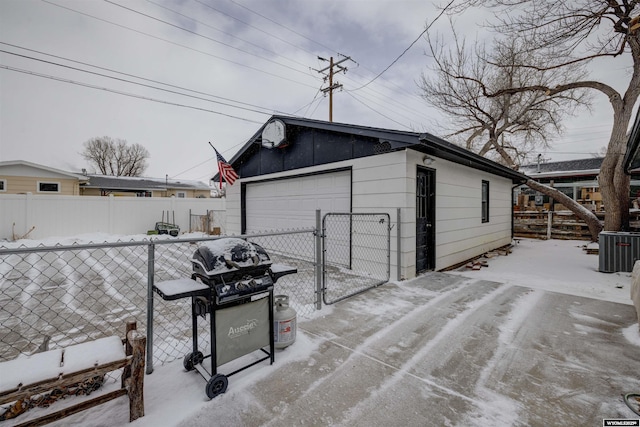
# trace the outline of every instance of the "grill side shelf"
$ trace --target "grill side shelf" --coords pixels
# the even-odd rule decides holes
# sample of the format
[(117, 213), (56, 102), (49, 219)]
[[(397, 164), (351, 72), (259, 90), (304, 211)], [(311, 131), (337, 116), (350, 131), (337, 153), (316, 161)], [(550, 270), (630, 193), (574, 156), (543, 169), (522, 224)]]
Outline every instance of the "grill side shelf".
[(280, 278), (287, 275), (292, 274), (297, 274), (297, 268), (290, 266), (282, 264), (272, 264), (270, 268), (270, 273), (272, 280), (274, 283)]
[(178, 279), (158, 282), (153, 285), (153, 289), (159, 296), (168, 301), (189, 297), (198, 296), (207, 296), (211, 291), (209, 286), (203, 283), (187, 278)]

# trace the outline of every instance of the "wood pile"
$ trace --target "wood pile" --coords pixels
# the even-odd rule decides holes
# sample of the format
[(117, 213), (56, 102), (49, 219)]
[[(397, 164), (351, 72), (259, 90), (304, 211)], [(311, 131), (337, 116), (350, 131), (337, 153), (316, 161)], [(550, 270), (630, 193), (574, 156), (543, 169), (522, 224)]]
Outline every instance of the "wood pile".
[[(465, 264), (465, 268), (473, 270), (479, 270), (483, 267), (489, 267), (488, 260), (500, 256), (506, 256), (512, 253), (513, 248), (512, 244), (506, 246), (486, 253), (476, 259), (472, 260)], [(518, 240), (515, 241), (517, 244)]]

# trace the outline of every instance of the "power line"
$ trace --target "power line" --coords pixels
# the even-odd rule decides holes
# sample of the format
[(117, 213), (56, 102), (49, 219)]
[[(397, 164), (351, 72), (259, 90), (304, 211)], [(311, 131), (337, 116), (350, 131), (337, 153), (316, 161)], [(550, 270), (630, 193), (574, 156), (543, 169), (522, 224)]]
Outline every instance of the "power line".
[(362, 101), (356, 98), (352, 93), (348, 92), (346, 93), (353, 98), (355, 100), (369, 109), (383, 117), (384, 117), (393, 122), (405, 128), (410, 129), (412, 129), (410, 127), (393, 119), (382, 113), (381, 113), (373, 108)]
[[(314, 43), (326, 50), (337, 52), (336, 50), (323, 44), (271, 18), (248, 7), (234, 0), (230, 0), (231, 2), (244, 9), (288, 31)], [(372, 89), (368, 87), (368, 89), (381, 95), (386, 99), (411, 113), (412, 111), (408, 110), (405, 105), (396, 101), (394, 97), (390, 97)], [(389, 83), (412, 97), (420, 98), (419, 96), (411, 92), (391, 81)], [(293, 46), (308, 53), (312, 53), (305, 49), (298, 46)], [(354, 82), (356, 81), (346, 76), (346, 79)], [(237, 19), (226, 13), (225, 15), (235, 19)], [(246, 24), (244, 21), (238, 21)], [(345, 91), (350, 91), (349, 89), (345, 89)], [(372, 70), (367, 70), (372, 73)], [(252, 26), (252, 28), (257, 28)]]
[(231, 15), (212, 6), (200, 0), (194, 0), (197, 2), (208, 8), (228, 17), (258, 31), (270, 36), (282, 42), (291, 46), (302, 50), (314, 56), (314, 53), (295, 45), (289, 41), (283, 38), (279, 37), (259, 28), (252, 25), (247, 22), (243, 21), (240, 19)]
[(314, 86), (272, 73), (259, 68), (254, 67), (216, 55), (206, 52), (178, 43), (154, 35), (120, 24), (98, 17), (64, 6), (54, 3), (48, 0), (40, 0), (43, 2), (93, 19), (112, 25), (152, 38), (161, 41), (217, 59), (242, 67), (280, 79), (285, 80), (300, 85), (315, 89), (315, 86)]
[(262, 114), (270, 115), (274, 113), (289, 114), (289, 113), (240, 101), (203, 92), (135, 75), (75, 60), (35, 50), (30, 49), (0, 41), (1, 44), (25, 50), (79, 64), (142, 80), (151, 82), (178, 89), (227, 101), (256, 108), (267, 111), (265, 112), (255, 110), (204, 98), (190, 95), (179, 92), (140, 83), (82, 69), (58, 63), (7, 51), (0, 49), (1, 52), (28, 59), (37, 61), (78, 71), (112, 79), (132, 84), (177, 94), (184, 96), (215, 103)]
[[(183, 17), (193, 21), (206, 27), (212, 29), (221, 33), (227, 36), (241, 41), (242, 42), (267, 52), (271, 54), (279, 56), (291, 62), (306, 68), (305, 64), (279, 54), (271, 50), (245, 39), (239, 37), (231, 33), (222, 30), (192, 17), (155, 2), (152, 0), (145, 0), (149, 3)], [(253, 54), (240, 49), (230, 45), (223, 42), (217, 41), (217, 42), (229, 47), (240, 50), (244, 53)]]
[(114, 2), (110, 0), (102, 0), (105, 2), (121, 8), (131, 12), (148, 18), (172, 27), (178, 29), (213, 42), (218, 43), (241, 52), (261, 59), (266, 61), (286, 68), (295, 72), (303, 74), (308, 77), (307, 73), (302, 71), (278, 62), (274, 60), (260, 56), (250, 52), (212, 38), (199, 33), (169, 22), (152, 16), (150, 15)]
[[(271, 18), (248, 7), (234, 0), (230, 0), (231, 2), (244, 9), (288, 31), (314, 43), (327, 50), (337, 52), (336, 50), (321, 43)], [(214, 10), (253, 28), (272, 36), (280, 40), (281, 39), (246, 22), (238, 19), (227, 13), (222, 12), (217, 9), (211, 8)], [(397, 101), (392, 97), (387, 96), (370, 88), (367, 88), (381, 95), (390, 102), (395, 104), (406, 111), (413, 113), (413, 111), (408, 110), (405, 105)], [(392, 82), (388, 82), (412, 97), (420, 98), (415, 94), (408, 91), (404, 88)], [(307, 50), (298, 46), (293, 46), (308, 53), (312, 53)], [(346, 79), (356, 82), (347, 76)], [(345, 89), (345, 91), (350, 91), (349, 89)], [(291, 42), (287, 44), (293, 45)]]
[(454, 2), (456, 0), (451, 0), (447, 6), (444, 7), (440, 13), (420, 34), (404, 51), (383, 70), (371, 80), (365, 84), (358, 88), (352, 90), (350, 91), (355, 91), (363, 88), (367, 86), (376, 80), (387, 71), (409, 50), (415, 45), (418, 41), (445, 12)]
[(113, 93), (120, 95), (169, 105), (192, 109), (206, 112), (253, 123), (261, 124), (263, 123), (237, 116), (203, 108), (152, 98), (98, 86), (90, 84), (62, 78), (32, 71), (13, 67), (2, 64), (0, 64), (0, 68), (3, 68), (7, 70), (44, 78), (50, 79), (62, 82)]
[(0, 49), (0, 52), (28, 59), (77, 71), (111, 79), (118, 81), (153, 89), (162, 91), (187, 97), (214, 103), (230, 107), (244, 110), (261, 114), (269, 115), (273, 114), (271, 112), (267, 113), (260, 111), (243, 107), (241, 107), (226, 103), (212, 100), (205, 98), (187, 94), (172, 90), (146, 84), (140, 83), (125, 79), (74, 67), (28, 56)]
[[(250, 12), (259, 16), (287, 30), (299, 36), (316, 44), (324, 49), (338, 53), (335, 50), (315, 40), (310, 38), (305, 35), (282, 24), (258, 12), (257, 12), (250, 8), (234, 0), (229, 0), (238, 6), (243, 8)], [(297, 46), (293, 46), (298, 48), (306, 51), (306, 50)], [(308, 53), (313, 54), (312, 52), (307, 51)]]

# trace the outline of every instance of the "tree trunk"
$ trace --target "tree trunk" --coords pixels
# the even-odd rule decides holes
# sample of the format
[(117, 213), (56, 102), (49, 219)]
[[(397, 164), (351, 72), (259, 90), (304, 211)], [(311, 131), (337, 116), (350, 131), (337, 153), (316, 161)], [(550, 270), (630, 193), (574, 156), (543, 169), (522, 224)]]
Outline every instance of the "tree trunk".
[(604, 227), (605, 231), (627, 231), (629, 227), (629, 200), (630, 176), (624, 173), (624, 157), (627, 147), (626, 127), (632, 116), (631, 108), (621, 108), (617, 112), (614, 104), (614, 122), (606, 156), (601, 167), (598, 180), (606, 213)]
[(591, 238), (593, 242), (598, 242), (598, 236), (603, 227), (596, 215), (565, 194), (554, 188), (544, 185), (534, 180), (530, 179), (526, 181), (525, 185), (550, 197), (558, 201), (568, 209), (573, 212), (576, 216), (584, 221), (587, 225), (591, 234)]

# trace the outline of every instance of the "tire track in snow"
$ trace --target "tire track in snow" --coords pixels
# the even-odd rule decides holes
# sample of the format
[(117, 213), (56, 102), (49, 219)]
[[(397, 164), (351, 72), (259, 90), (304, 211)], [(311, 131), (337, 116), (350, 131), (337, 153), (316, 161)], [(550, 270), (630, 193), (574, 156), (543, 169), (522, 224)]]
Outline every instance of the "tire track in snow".
[[(365, 339), (360, 345), (352, 346), (342, 343), (343, 337), (326, 337), (307, 328), (303, 329), (306, 333), (324, 340), (329, 347), (325, 352), (330, 354), (329, 359), (337, 357), (334, 370), (329, 366), (320, 366), (323, 376), (299, 391), (295, 401), (279, 401), (269, 393), (260, 392), (266, 401), (273, 398), (273, 403), (264, 407), (278, 407), (278, 422), (285, 420), (300, 422), (318, 420), (328, 424), (342, 423), (350, 424), (353, 419), (351, 414), (354, 409), (371, 400), (379, 391), (383, 392), (408, 375), (428, 384), (434, 388), (442, 389), (447, 394), (457, 396), (475, 403), (474, 399), (449, 388), (442, 386), (431, 380), (415, 376), (410, 371), (435, 345), (448, 337), (471, 314), (490, 301), (502, 294), (511, 287), (492, 282), (477, 282), (471, 279), (458, 283), (450, 289), (443, 289), (438, 293), (428, 289), (400, 286), (405, 299), (420, 293), (423, 297), (437, 295), (429, 300), (416, 306), (407, 313), (400, 313), (399, 318)], [(382, 352), (380, 357), (370, 350), (384, 340), (397, 341), (403, 332), (425, 326), (438, 327), (433, 316), (444, 319), (444, 325), (437, 331), (430, 331), (434, 336), (425, 338), (420, 351), (412, 357), (409, 350), (400, 355), (409, 359), (402, 361), (387, 361)], [(326, 401), (323, 412), (311, 414), (304, 411), (305, 402), (318, 399)], [(386, 292), (394, 292), (394, 298), (404, 299), (393, 289)], [(346, 401), (339, 396), (345, 392), (350, 396)], [(343, 359), (333, 353), (340, 353), (348, 355)], [(376, 326), (381, 326), (379, 320)]]
[(433, 389), (439, 390), (449, 396), (453, 396), (475, 405), (481, 405), (480, 401), (472, 396), (461, 393), (447, 386), (443, 386), (434, 380), (427, 377), (422, 377), (410, 372), (426, 359), (435, 348), (457, 332), (460, 327), (468, 320), (470, 316), (482, 309), (488, 303), (501, 296), (508, 290), (514, 288), (509, 285), (500, 285), (489, 293), (467, 305), (465, 309), (449, 319), (436, 335), (420, 348), (403, 364), (395, 368), (395, 373), (381, 383), (379, 387), (366, 399), (361, 400), (358, 404), (349, 410), (346, 415), (340, 422), (345, 425), (353, 425), (377, 403), (379, 397), (393, 391), (397, 384), (408, 376), (418, 380)]
[(466, 418), (459, 425), (515, 425), (527, 421), (521, 417), (522, 407), (520, 403), (510, 398), (490, 389), (487, 385), (489, 378), (501, 361), (510, 356), (517, 333), (527, 321), (531, 313), (543, 298), (544, 292), (532, 290), (527, 294), (519, 298), (513, 306), (509, 314), (508, 320), (499, 326), (498, 346), (492, 358), (488, 360), (481, 372), (473, 393), (481, 397), (476, 403), (477, 410), (467, 414)]

